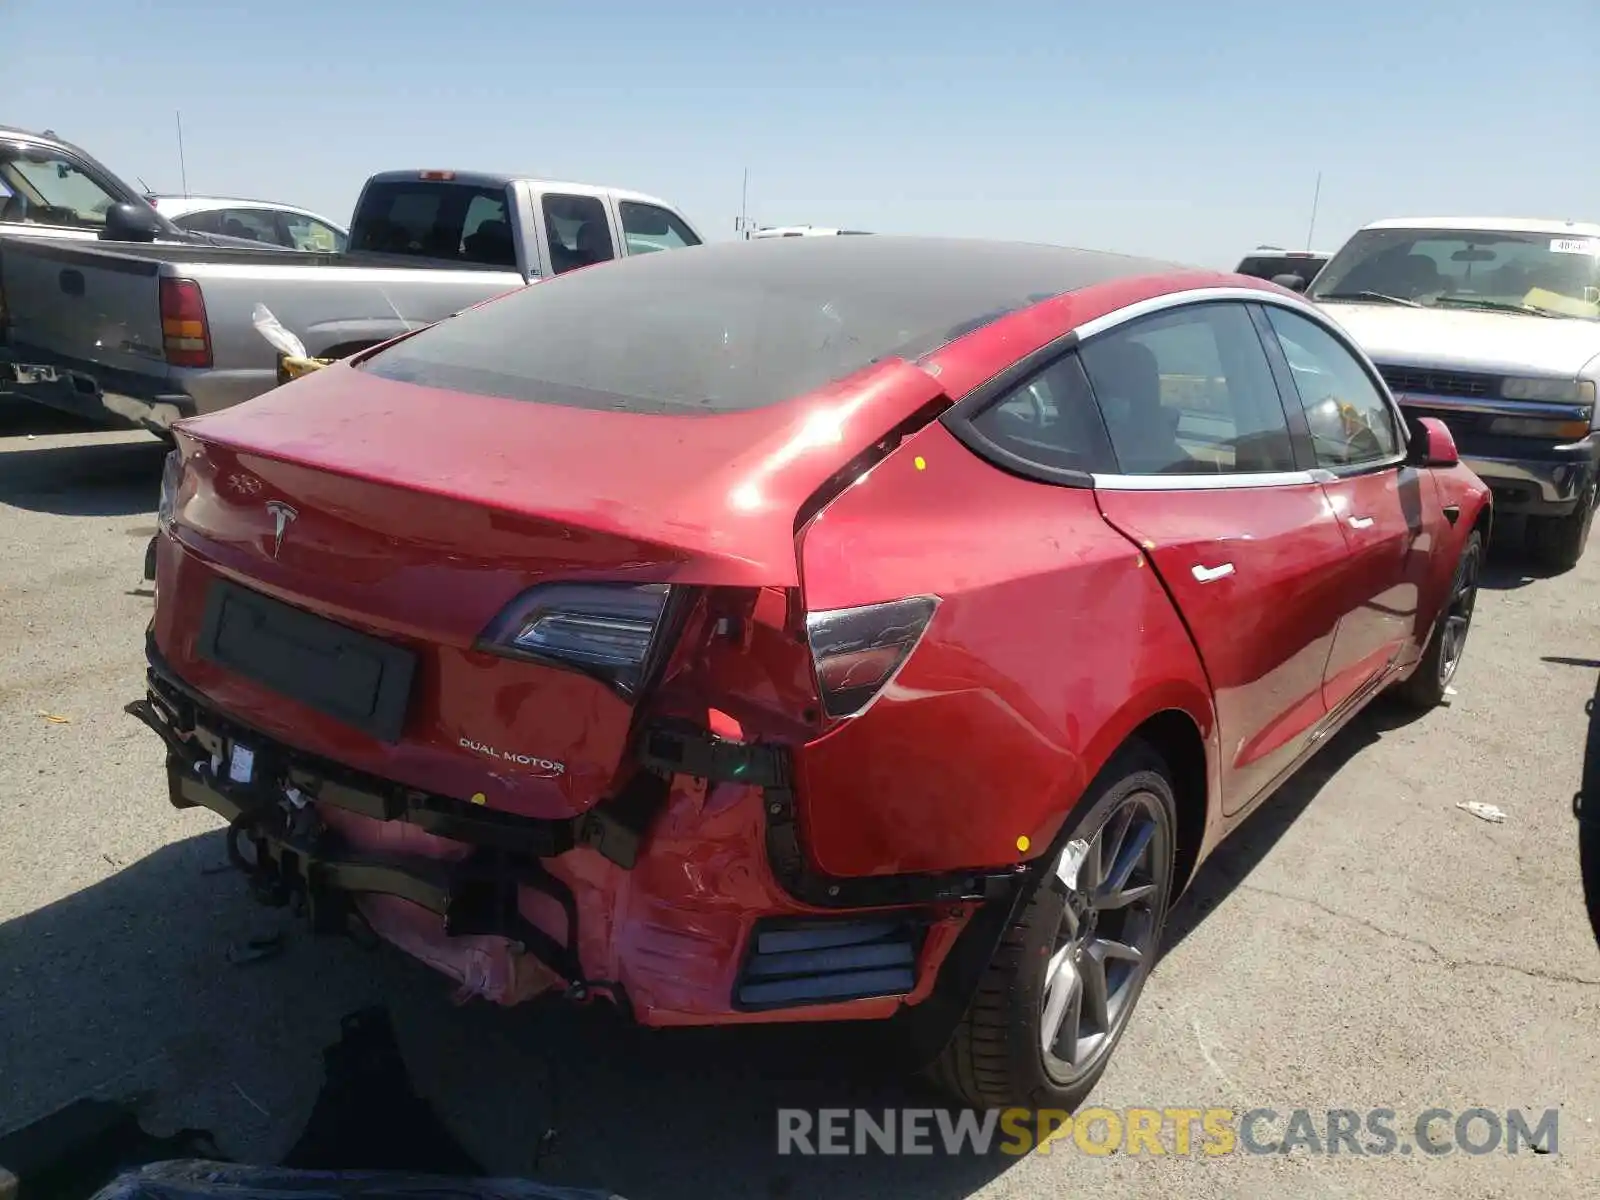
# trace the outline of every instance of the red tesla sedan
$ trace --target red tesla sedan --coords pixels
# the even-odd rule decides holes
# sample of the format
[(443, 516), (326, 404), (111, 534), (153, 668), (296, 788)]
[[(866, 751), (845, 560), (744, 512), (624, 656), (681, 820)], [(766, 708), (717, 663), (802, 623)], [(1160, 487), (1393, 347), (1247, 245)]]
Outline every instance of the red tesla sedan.
[(1406, 424), (1369, 359), (1319, 310), (1271, 283), (1114, 255), (1040, 246), (882, 237), (743, 242), (625, 260), (539, 283), (225, 411), (180, 424), (164, 482), (147, 696), (129, 707), (166, 740), (171, 800), (226, 817), (230, 855), (265, 900), (303, 907), (319, 930), (362, 924), (456, 979), (463, 993), (510, 1004), (550, 990), (611, 1001), (644, 1025), (875, 1019), (911, 1038), (939, 1079), (973, 1104), (1075, 1105), (1102, 1072), (1154, 963), (1167, 909), (1213, 846), (1365, 704), (1387, 690), (1423, 706), (1439, 701), (1461, 658), (1491, 514), (1488, 494), (1435, 421)]

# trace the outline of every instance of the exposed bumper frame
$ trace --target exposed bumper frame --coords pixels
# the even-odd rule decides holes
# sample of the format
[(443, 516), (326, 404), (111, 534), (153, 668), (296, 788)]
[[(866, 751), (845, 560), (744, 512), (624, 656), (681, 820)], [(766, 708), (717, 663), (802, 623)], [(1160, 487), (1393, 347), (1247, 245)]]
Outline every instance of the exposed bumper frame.
[[(819, 910), (907, 908), (930, 904), (970, 904), (972, 914), (950, 949), (927, 998), (899, 1009), (886, 1023), (901, 1030), (918, 1064), (933, 1059), (966, 1009), (1009, 923), (1025, 905), (1042, 875), (1035, 862), (1004, 871), (834, 879), (811, 870), (800, 844), (786, 757), (775, 747), (728, 742), (686, 727), (649, 730), (638, 753), (643, 766), (634, 786), (582, 816), (560, 821), (511, 816), (382, 781), (289, 748), (220, 714), (173, 673), (148, 634), (148, 694), (125, 708), (163, 738), (168, 750), (169, 797), (176, 807), (207, 807), (229, 822), (230, 858), (253, 875), (258, 897), (273, 904), (303, 903), (315, 929), (338, 933), (348, 928), (351, 895), (373, 892), (402, 898), (440, 916), (449, 934), (487, 934), (514, 939), (566, 982), (569, 997), (584, 998), (593, 990), (609, 993), (627, 1013), (632, 1011), (619, 985), (585, 979), (577, 951), (577, 906), (569, 888), (536, 861), (585, 844), (621, 866), (630, 868), (673, 774), (759, 785), (764, 789), (769, 862), (780, 885), (796, 899)], [(315, 791), (317, 800), (378, 821), (400, 820), (476, 848), (461, 863), (397, 862), (347, 852), (334, 840), (312, 838), (285, 813), (281, 792), (232, 783), (211, 766), (233, 736), (265, 750), (272, 777)], [(528, 922), (517, 909), (518, 886), (539, 889), (559, 902), (569, 921), (565, 945)], [(256, 854), (246, 861), (237, 844), (249, 836)]]

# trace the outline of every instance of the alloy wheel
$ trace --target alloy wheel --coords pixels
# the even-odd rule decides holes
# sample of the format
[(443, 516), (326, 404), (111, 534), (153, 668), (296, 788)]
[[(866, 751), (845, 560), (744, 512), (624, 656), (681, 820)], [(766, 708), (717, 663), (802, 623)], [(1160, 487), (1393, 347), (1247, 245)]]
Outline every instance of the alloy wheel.
[(1463, 559), (1457, 573), (1452, 593), (1446, 610), (1439, 661), (1439, 681), (1442, 686), (1449, 685), (1460, 664), (1473, 614), (1481, 565), (1481, 550), (1474, 544)]
[(1060, 1086), (1067, 1086), (1100, 1068), (1121, 1034), (1155, 959), (1170, 880), (1171, 845), (1168, 824), (1160, 819), (1160, 800), (1149, 792), (1137, 791), (1125, 796), (1095, 829), (1085, 831), (1063, 848), (1052, 883), (1064, 892), (1061, 921), (1046, 968), (1040, 1024), (1040, 1048), (1049, 1073)]

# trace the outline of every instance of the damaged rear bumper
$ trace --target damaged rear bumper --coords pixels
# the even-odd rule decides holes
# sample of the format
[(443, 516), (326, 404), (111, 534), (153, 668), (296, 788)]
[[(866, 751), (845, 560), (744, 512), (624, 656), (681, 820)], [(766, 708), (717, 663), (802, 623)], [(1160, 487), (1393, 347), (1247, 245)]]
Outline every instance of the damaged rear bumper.
[(122, 371), (71, 359), (32, 347), (0, 347), (0, 391), (105, 427), (142, 429), (166, 437), (173, 422), (198, 412), (194, 398), (170, 385), (164, 378)]
[(178, 807), (206, 807), (228, 822), (228, 852), (265, 903), (294, 906), (324, 933), (364, 926), (457, 980), (464, 992), (509, 1005), (553, 989), (574, 999), (609, 998), (641, 1024), (661, 1026), (783, 1020), (893, 1019), (934, 1053), (964, 1009), (978, 977), (1029, 882), (1025, 876), (826, 881), (773, 858), (798, 851), (790, 794), (770, 777), (747, 783), (718, 777), (750, 774), (746, 764), (723, 770), (716, 748), (649, 737), (641, 755), (650, 766), (615, 798), (569, 821), (529, 818), (426, 793), (314, 758), (233, 722), (174, 676), (151, 643), (147, 696), (127, 707), (167, 743), (169, 798)]

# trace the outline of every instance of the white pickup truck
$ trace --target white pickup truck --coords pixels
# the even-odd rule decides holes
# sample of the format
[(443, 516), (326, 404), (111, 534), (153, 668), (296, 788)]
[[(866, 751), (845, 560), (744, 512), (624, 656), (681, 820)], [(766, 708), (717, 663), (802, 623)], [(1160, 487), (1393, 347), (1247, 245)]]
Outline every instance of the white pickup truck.
[(1414, 415), (1441, 418), (1451, 430), (1463, 461), (1492, 488), (1496, 513), (1524, 515), (1530, 550), (1552, 570), (1569, 570), (1585, 551), (1600, 491), (1600, 224), (1556, 220), (1454, 217), (1381, 220), (1360, 229), (1319, 273), (1306, 294), (1352, 334), (1372, 358), (1402, 408)]
[(702, 239), (689, 220), (662, 199), (615, 188), (443, 170), (410, 170), (376, 174), (364, 186), (351, 224), (349, 250), (340, 253), (171, 245), (130, 245), (0, 237), (0, 390), (106, 424), (140, 426), (161, 434), (174, 419), (240, 403), (276, 385), (277, 354), (251, 321), (256, 304), (263, 304), (318, 357), (341, 358), (546, 276), (625, 255), (698, 245)]

